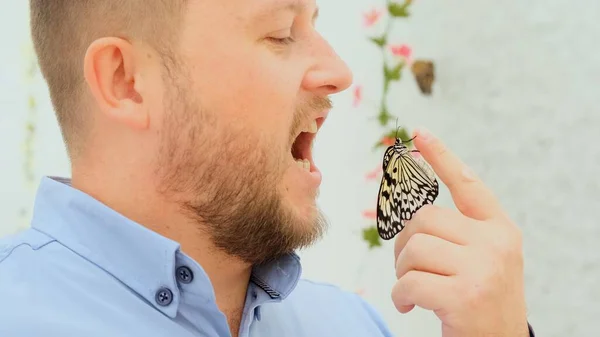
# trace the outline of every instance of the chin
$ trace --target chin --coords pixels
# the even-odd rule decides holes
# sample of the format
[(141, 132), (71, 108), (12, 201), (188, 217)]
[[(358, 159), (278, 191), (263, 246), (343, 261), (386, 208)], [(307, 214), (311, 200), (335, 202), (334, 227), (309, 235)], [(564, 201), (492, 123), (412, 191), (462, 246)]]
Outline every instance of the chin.
[(292, 221), (299, 230), (311, 232), (314, 231), (314, 226), (321, 226), (323, 221), (323, 215), (314, 197), (306, 195), (303, 199), (289, 198), (285, 198), (286, 200), (285, 204), (288, 211), (293, 219)]

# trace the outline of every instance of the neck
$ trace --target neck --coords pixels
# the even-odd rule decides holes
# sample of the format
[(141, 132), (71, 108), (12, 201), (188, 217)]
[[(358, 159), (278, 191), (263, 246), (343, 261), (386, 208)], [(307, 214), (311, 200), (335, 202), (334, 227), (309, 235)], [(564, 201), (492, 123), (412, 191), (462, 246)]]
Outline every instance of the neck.
[[(155, 232), (179, 243), (183, 252), (199, 263), (207, 274), (213, 286), (218, 308), (227, 316), (233, 337), (237, 336), (246, 296), (252, 266), (226, 254), (216, 249), (210, 240), (199, 228), (199, 224), (187, 218), (179, 211), (177, 206), (166, 203), (156, 196), (156, 192), (148, 188), (149, 184), (136, 183), (136, 176), (124, 174), (124, 170), (109, 170), (100, 172), (110, 172), (110, 178), (104, 174), (97, 174), (91, 170), (83, 170), (79, 171), (72, 169), (72, 186), (90, 195), (117, 212)], [(122, 182), (128, 182), (126, 187)]]

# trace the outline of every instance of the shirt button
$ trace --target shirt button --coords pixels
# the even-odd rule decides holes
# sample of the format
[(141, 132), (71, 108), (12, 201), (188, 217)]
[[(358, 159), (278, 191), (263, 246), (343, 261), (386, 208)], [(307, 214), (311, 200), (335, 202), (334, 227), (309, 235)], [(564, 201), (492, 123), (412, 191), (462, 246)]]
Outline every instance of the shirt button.
[(160, 305), (163, 306), (167, 306), (171, 303), (173, 299), (173, 295), (170, 289), (166, 288), (160, 288), (156, 293), (155, 298), (156, 302)]
[(193, 278), (194, 277), (192, 272), (191, 269), (185, 266), (182, 266), (178, 268), (176, 272), (178, 280), (183, 283), (188, 284), (192, 282)]

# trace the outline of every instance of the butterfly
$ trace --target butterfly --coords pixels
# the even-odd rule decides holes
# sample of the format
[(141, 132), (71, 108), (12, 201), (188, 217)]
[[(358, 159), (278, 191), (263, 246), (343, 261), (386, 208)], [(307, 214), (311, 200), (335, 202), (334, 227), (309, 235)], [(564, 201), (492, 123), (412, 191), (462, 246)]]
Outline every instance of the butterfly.
[(415, 137), (405, 142), (397, 137), (395, 143), (386, 149), (383, 159), (383, 175), (379, 189), (377, 205), (377, 228), (380, 237), (385, 240), (390, 240), (404, 229), (406, 221), (411, 219), (417, 210), (426, 204), (433, 204), (439, 193), (439, 185), (431, 168), (421, 159), (414, 158), (412, 153), (419, 150), (409, 150), (404, 144), (412, 141)]

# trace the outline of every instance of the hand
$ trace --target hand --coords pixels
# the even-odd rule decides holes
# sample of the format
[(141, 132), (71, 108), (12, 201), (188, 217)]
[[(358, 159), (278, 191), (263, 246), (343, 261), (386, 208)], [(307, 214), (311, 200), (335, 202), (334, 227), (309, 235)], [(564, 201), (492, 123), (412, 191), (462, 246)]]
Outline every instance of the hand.
[(417, 148), (442, 181), (448, 187), (458, 211), (430, 205), (421, 208), (396, 239), (395, 248), (397, 281), (392, 291), (392, 299), (397, 309), (402, 313), (410, 312), (415, 305), (435, 312), (442, 322), (442, 333), (444, 337), (529, 337), (524, 292), (522, 242), (520, 230), (506, 215), (492, 193), (468, 168), (435, 137), (425, 132), (420, 132), (414, 141)]

